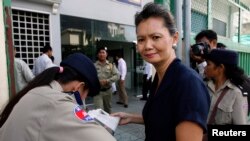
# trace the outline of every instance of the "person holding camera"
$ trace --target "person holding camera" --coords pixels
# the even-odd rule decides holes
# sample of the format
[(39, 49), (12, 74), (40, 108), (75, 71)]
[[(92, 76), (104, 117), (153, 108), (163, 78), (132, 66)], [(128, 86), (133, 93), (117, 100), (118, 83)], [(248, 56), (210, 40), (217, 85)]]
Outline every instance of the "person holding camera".
[(207, 43), (210, 47), (212, 49), (216, 49), (217, 47), (217, 39), (218, 41), (217, 33), (215, 31), (211, 30), (204, 30), (200, 32), (196, 35), (195, 39), (196, 43), (201, 43), (199, 42)]
[(204, 80), (206, 78), (204, 74), (204, 69), (207, 64), (207, 63), (204, 58), (204, 55), (208, 53), (209, 51), (209, 50), (217, 48), (217, 33), (212, 30), (204, 30), (197, 34), (195, 38), (196, 44), (192, 45), (191, 48), (190, 52), (191, 62), (191, 67), (197, 71)]

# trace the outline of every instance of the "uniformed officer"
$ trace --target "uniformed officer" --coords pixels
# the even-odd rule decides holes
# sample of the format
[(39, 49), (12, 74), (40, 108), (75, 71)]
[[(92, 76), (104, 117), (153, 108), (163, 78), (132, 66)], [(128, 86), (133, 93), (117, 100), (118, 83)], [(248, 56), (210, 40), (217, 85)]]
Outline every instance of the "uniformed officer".
[(208, 78), (212, 78), (213, 81), (208, 81), (208, 87), (210, 94), (211, 98), (211, 102), (210, 109), (208, 117), (208, 124), (216, 124), (221, 125), (230, 124), (234, 124), (238, 125), (247, 124), (247, 116), (248, 108), (247, 97), (243, 95), (241, 91), (237, 86), (242, 84), (244, 80), (244, 71), (237, 66), (238, 62), (238, 54), (234, 51), (218, 49), (214, 49), (204, 57), (207, 59), (207, 65), (205, 68), (205, 74)]
[(94, 97), (94, 104), (96, 108), (100, 108), (107, 112), (107, 113), (111, 113), (111, 105), (112, 95), (112, 91), (111, 86), (112, 88), (112, 83), (117, 81), (119, 78), (119, 73), (116, 67), (116, 66), (111, 63), (106, 59), (108, 54), (107, 51), (107, 47), (99, 47), (97, 51), (97, 55), (98, 59), (95, 63), (95, 65), (100, 83), (101, 86), (100, 93)]
[(71, 55), (60, 63), (61, 67), (53, 67), (46, 70), (33, 79), (33, 80), (8, 103), (1, 115), (0, 120), (0, 141), (33, 141), (37, 140), (42, 141), (102, 141), (100, 140), (109, 141), (115, 141), (115, 139), (105, 128), (98, 124), (87, 114), (85, 110), (81, 108), (82, 104), (82, 99), (85, 99), (87, 95), (93, 96), (99, 92), (100, 86), (98, 79), (96, 70), (91, 60), (79, 52)]

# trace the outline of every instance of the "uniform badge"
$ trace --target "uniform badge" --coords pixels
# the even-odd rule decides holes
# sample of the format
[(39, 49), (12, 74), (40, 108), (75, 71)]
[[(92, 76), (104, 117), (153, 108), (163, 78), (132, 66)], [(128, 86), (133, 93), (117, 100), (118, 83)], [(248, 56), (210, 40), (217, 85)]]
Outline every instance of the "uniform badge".
[(84, 121), (90, 121), (95, 120), (91, 117), (90, 117), (79, 105), (74, 108), (74, 113), (77, 118)]

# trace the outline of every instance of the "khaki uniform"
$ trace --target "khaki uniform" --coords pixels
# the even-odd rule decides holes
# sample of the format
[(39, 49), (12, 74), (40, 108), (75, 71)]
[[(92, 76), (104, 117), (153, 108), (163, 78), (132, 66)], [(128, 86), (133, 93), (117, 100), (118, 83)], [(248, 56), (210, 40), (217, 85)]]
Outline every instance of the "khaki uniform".
[(5, 123), (0, 130), (0, 141), (102, 141), (114, 141), (116, 140), (106, 129), (99, 125), (91, 118), (87, 115), (84, 114), (86, 113), (77, 107), (80, 107), (76, 103), (73, 97), (65, 93), (61, 93), (62, 89), (60, 85), (55, 80), (49, 86), (39, 87), (32, 90), (27, 93), (16, 105), (12, 111), (9, 117)]
[(119, 78), (119, 73), (116, 67), (112, 64), (107, 61), (105, 62), (107, 63), (103, 64), (99, 61), (96, 61), (94, 65), (95, 65), (97, 72), (99, 80), (107, 80), (107, 82), (108, 82), (106, 86), (101, 86), (101, 88), (100, 93), (96, 96), (94, 98), (94, 104), (96, 108), (100, 108), (109, 113), (111, 113), (111, 107), (112, 91), (111, 86), (112, 88), (112, 83), (117, 81)]
[(212, 81), (209, 81), (208, 84), (208, 88), (210, 93), (211, 99), (211, 103), (208, 117), (208, 121), (213, 109), (215, 104), (219, 96), (222, 92), (225, 87), (228, 87), (229, 89), (224, 96), (218, 105), (217, 110), (215, 117), (215, 123), (213, 123), (219, 125), (232, 124), (239, 125), (243, 124), (247, 124), (247, 120), (248, 106), (247, 97), (242, 95), (242, 93), (238, 87), (237, 87), (228, 80), (224, 83), (224, 85), (220, 87), (217, 91), (215, 91), (215, 87)]

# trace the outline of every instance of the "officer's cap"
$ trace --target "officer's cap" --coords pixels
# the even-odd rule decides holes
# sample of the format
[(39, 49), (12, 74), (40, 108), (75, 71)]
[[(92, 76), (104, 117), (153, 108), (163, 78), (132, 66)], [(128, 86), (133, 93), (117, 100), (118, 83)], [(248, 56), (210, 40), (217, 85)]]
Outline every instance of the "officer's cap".
[(218, 63), (222, 64), (235, 65), (237, 66), (238, 62), (238, 53), (234, 51), (230, 50), (222, 49), (212, 49), (211, 52), (206, 55), (205, 54), (205, 58), (208, 60), (212, 60), (210, 61)]
[(89, 96), (94, 96), (98, 94), (100, 89), (100, 84), (98, 78), (96, 69), (92, 61), (86, 56), (81, 53), (75, 53), (70, 55), (59, 64), (62, 66), (67, 66), (73, 69), (79, 73), (83, 78), (86, 78), (87, 83), (89, 87)]

